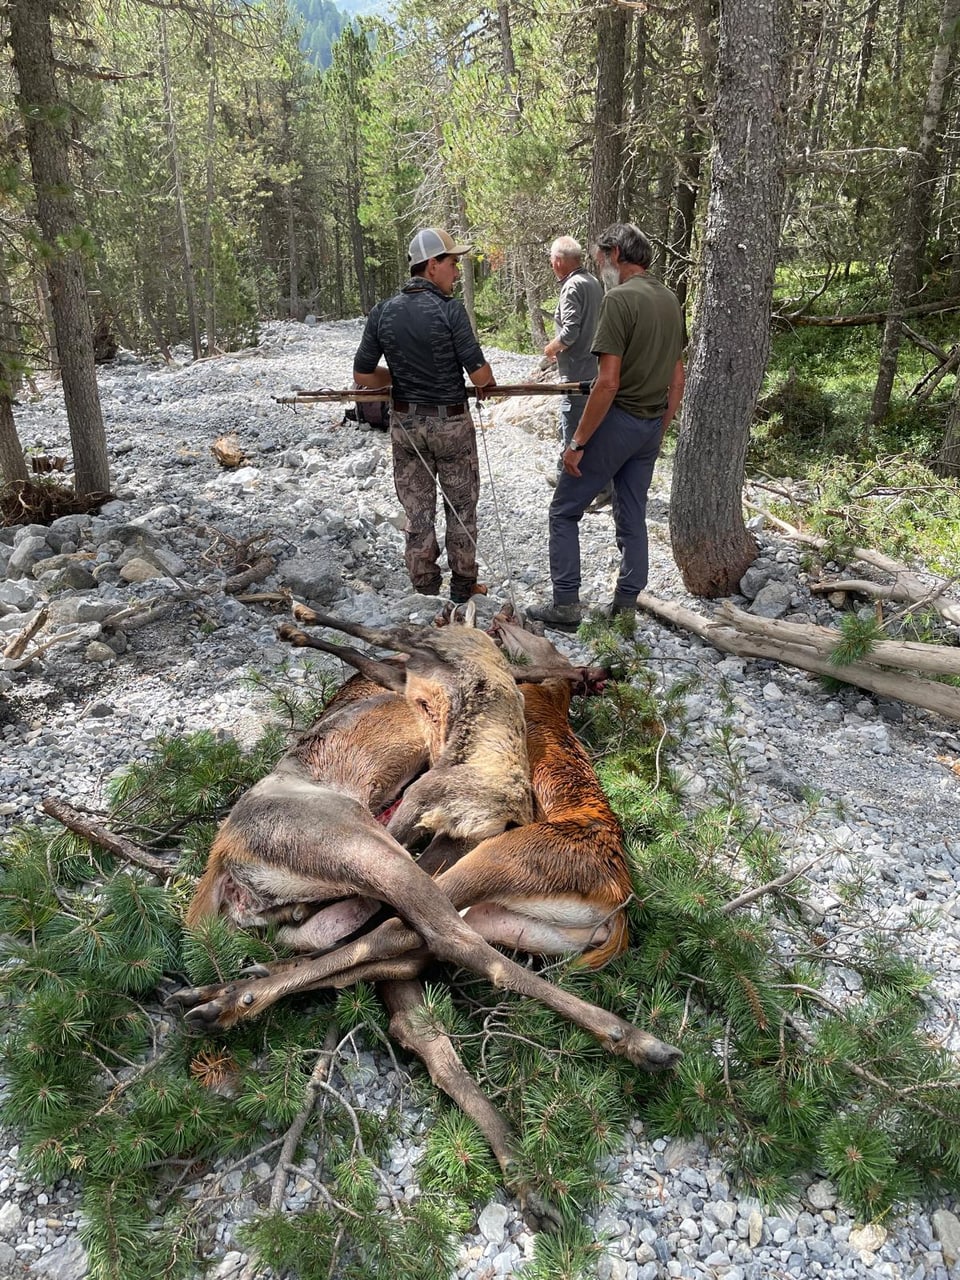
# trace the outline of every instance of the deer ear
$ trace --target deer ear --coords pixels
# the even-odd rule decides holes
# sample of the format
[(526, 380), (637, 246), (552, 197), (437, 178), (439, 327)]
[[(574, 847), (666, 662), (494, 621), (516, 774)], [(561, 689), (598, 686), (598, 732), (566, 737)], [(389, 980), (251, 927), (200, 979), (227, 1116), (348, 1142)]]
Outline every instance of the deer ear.
[(471, 628), (476, 628), (476, 605), (475, 601), (472, 597), (463, 608), (462, 625)]

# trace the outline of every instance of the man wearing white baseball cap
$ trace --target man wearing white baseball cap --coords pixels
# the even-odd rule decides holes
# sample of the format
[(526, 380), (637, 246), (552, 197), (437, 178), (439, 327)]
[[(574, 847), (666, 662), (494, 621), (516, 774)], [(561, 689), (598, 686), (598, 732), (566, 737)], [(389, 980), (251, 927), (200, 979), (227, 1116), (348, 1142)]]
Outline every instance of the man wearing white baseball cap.
[(405, 563), (415, 591), (437, 596), (441, 589), (440, 551), (435, 529), (437, 482), (441, 485), (446, 519), (445, 548), (451, 574), (450, 599), (460, 604), (485, 587), (477, 582), (476, 540), (479, 475), (475, 428), (467, 407), (464, 371), (478, 389), (494, 385), (495, 378), (473, 332), (464, 305), (452, 295), (460, 274), (459, 259), (471, 246), (458, 244), (444, 229), (425, 228), (418, 231), (409, 244), (410, 279), (398, 294), (372, 308), (354, 362), (354, 379), (359, 388), (392, 388), (391, 437), (395, 487), (406, 516)]

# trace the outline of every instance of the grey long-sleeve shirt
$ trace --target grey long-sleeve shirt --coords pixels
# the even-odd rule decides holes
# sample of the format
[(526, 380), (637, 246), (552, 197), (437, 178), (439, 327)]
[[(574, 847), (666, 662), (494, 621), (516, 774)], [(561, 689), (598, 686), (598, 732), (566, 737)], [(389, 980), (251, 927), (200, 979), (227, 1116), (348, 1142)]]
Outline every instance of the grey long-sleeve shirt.
[(556, 325), (556, 336), (566, 349), (558, 354), (558, 372), (564, 381), (590, 381), (597, 375), (597, 359), (591, 350), (597, 325), (603, 292), (600, 282), (586, 268), (578, 267), (561, 282), (558, 302), (554, 317)]

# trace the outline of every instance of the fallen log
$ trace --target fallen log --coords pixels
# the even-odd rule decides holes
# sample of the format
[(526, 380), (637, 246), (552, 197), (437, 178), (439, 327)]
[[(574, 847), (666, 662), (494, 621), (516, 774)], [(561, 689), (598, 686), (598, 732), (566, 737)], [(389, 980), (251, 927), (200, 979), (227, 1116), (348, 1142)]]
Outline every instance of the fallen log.
[(227, 578), (224, 583), (224, 591), (232, 595), (244, 591), (246, 587), (269, 576), (276, 566), (275, 558), (271, 555), (265, 553), (245, 570)]
[(678, 605), (661, 601), (644, 591), (638, 598), (638, 607), (694, 633), (722, 651), (741, 657), (769, 659), (874, 692), (880, 696), (910, 703), (951, 719), (960, 721), (960, 689), (909, 675), (890, 672), (861, 662), (839, 666), (811, 651), (809, 646), (749, 635)]
[[(725, 600), (718, 609), (718, 617), (730, 622), (739, 630), (785, 643), (801, 645), (832, 661), (831, 656), (842, 638), (837, 630), (812, 624), (803, 624), (763, 618), (747, 613)], [(858, 661), (869, 666), (894, 667), (927, 674), (960, 676), (960, 648), (915, 642), (878, 641)]]

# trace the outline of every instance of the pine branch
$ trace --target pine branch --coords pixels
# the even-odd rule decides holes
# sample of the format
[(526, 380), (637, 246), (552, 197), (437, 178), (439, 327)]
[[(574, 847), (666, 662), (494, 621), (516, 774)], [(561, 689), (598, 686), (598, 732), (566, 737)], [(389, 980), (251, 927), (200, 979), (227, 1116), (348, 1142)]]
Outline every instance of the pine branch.
[[(897, 1100), (903, 1100), (910, 1094), (924, 1088), (934, 1087), (930, 1082), (924, 1082), (916, 1086), (898, 1087), (848, 1058), (841, 1058), (839, 1063), (852, 1074), (875, 1088), (884, 1095)], [(925, 1114), (932, 1116), (952, 1126), (956, 1124), (956, 1116), (948, 1114), (926, 1102), (911, 1100), (910, 1104)], [(788, 1013), (785, 1015), (787, 1022), (804, 1043), (812, 1047), (816, 1043), (815, 1039), (797, 1018)], [(936, 1087), (955, 1089), (960, 1089), (960, 1081), (954, 1080), (938, 1081)]]

